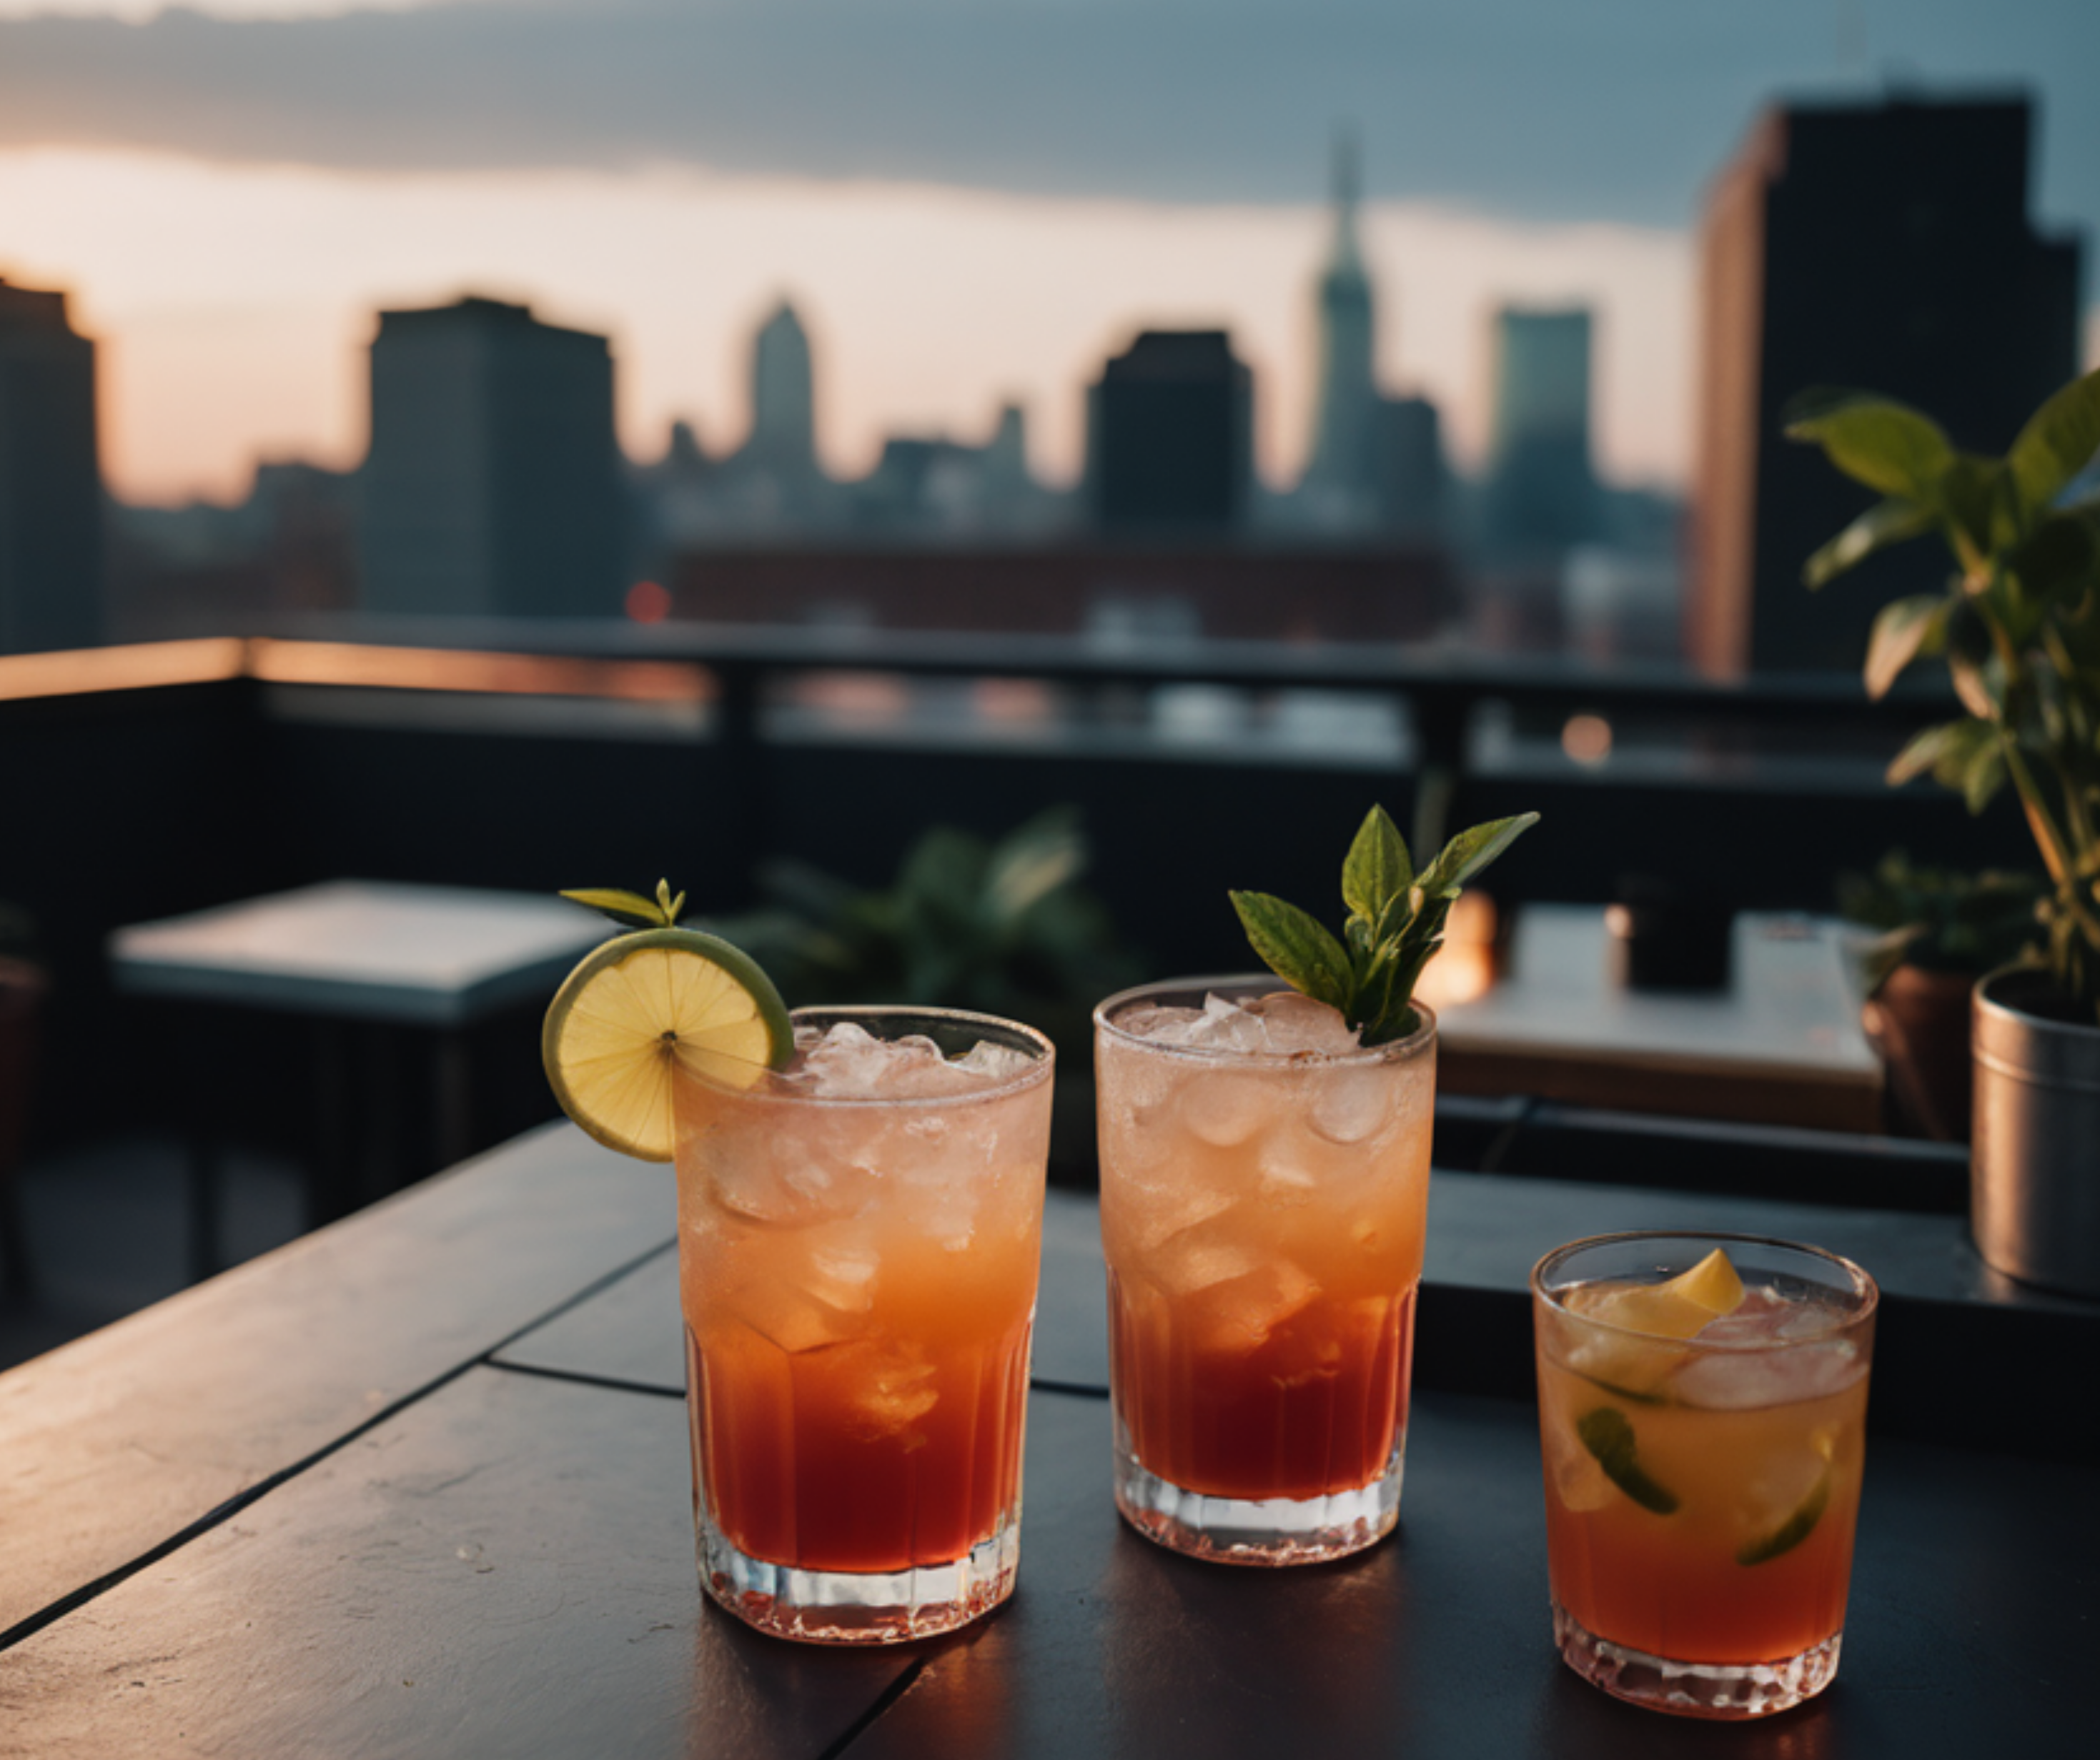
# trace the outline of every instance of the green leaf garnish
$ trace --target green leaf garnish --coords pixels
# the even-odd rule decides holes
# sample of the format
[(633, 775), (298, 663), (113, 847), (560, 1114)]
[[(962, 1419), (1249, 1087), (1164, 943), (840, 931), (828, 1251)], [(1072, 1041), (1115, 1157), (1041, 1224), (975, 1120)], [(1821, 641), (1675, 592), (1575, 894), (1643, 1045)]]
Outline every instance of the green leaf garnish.
[(1677, 1496), (1648, 1476), (1639, 1464), (1633, 1425), (1625, 1414), (1613, 1407), (1603, 1406), (1586, 1414), (1577, 1423), (1577, 1437), (1612, 1484), (1640, 1507), (1658, 1515), (1670, 1516), (1679, 1507)]
[(1737, 1564), (1751, 1567), (1771, 1560), (1797, 1547), (1815, 1527), (1829, 1502), (1832, 1489), (1830, 1469), (1827, 1465), (1812, 1488), (1790, 1516), (1770, 1533), (1743, 1547), (1735, 1555)]
[(562, 891), (559, 895), (599, 912), (625, 927), (667, 927), (674, 925), (686, 900), (686, 893), (671, 894), (667, 881), (660, 878), (654, 900), (622, 889), (582, 889)]
[(1342, 893), (1350, 913), (1339, 939), (1308, 913), (1268, 894), (1234, 891), (1229, 895), (1255, 953), (1291, 988), (1339, 1009), (1369, 1046), (1406, 1036), (1417, 1024), (1411, 996), (1422, 970), (1440, 944), (1449, 909), (1467, 882), (1489, 866), (1539, 816), (1531, 812), (1474, 827), (1454, 837), (1427, 868), (1417, 871), (1397, 828), (1382, 806), (1373, 806), (1357, 834), (1342, 868)]

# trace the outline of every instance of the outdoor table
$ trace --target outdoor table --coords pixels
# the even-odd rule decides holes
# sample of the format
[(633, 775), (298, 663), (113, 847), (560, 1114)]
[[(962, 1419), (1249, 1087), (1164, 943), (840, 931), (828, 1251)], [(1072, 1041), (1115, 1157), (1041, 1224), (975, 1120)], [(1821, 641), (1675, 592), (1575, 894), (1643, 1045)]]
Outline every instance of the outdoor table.
[[(351, 1207), (349, 1139), (360, 1135), (384, 1188), (462, 1158), (473, 1146), (465, 1030), (507, 1007), (543, 1003), (578, 958), (610, 932), (602, 919), (554, 895), (387, 882), (337, 880), (116, 930), (108, 943), (112, 977), (120, 992), (181, 1004), (212, 1004), (307, 1019), (320, 1025), (320, 1085), (327, 1115), (307, 1180), (308, 1223), (331, 1221)], [(400, 1140), (399, 1100), (382, 1074), (360, 1085), (353, 1076), (348, 1034), (360, 1029), (412, 1029), (429, 1036), (428, 1072), (436, 1120), (435, 1155), (421, 1160)], [(188, 1101), (207, 1112), (192, 1121), (192, 1247), (198, 1276), (217, 1269), (217, 1203), (211, 1146), (219, 1133), (209, 1110), (221, 1086), (205, 1054), (192, 1053), (197, 1067), (183, 1083)], [(366, 1060), (375, 1073), (391, 1067), (382, 1056)]]
[(1531, 903), (1519, 910), (1502, 975), (1482, 997), (1439, 1009), (1440, 1086), (1447, 1093), (1520, 1093), (1594, 1107), (1854, 1132), (1882, 1129), (1883, 1068), (1860, 1023), (1861, 1001), (1845, 951), (1847, 926), (1833, 919), (1787, 913), (1740, 913), (1733, 922), (1730, 983), (1712, 992), (1631, 990), (1614, 980), (1604, 907)]
[[(1092, 1198), (1051, 1193), (1029, 1427), (1020, 1587), (1010, 1604), (964, 1633), (889, 1650), (822, 1649), (760, 1636), (704, 1601), (695, 1577), (670, 1173), (615, 1156), (557, 1124), (0, 1378), (0, 1755), (465, 1756), (1404, 1755), (2054, 1755), (2089, 1751), (2087, 1676), (2100, 1588), (2100, 1472), (2085, 1378), (2100, 1337), (2100, 1308), (2019, 1292), (1979, 1266), (1952, 1217), (1831, 1209), (1529, 1179), (1438, 1175), (1400, 1532), (1352, 1560), (1288, 1571), (1238, 1570), (1171, 1555), (1123, 1527), (1110, 1503), (1103, 1283)], [(1764, 1723), (1721, 1730), (1630, 1709), (1586, 1685), (1560, 1664), (1551, 1639), (1524, 1272), (1544, 1248), (1602, 1227), (1694, 1224), (1806, 1235), (1865, 1261), (1886, 1289), (1852, 1604), (1838, 1681), (1820, 1701)]]

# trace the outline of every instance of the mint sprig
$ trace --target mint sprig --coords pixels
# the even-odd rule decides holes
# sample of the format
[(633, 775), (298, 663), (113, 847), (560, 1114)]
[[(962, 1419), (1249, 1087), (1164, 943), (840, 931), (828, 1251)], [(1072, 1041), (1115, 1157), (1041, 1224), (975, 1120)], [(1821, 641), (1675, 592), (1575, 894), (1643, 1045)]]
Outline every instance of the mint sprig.
[(1441, 944), (1445, 919), (1467, 882), (1485, 870), (1540, 816), (1531, 812), (1476, 826), (1452, 838), (1427, 867), (1417, 873), (1404, 840), (1383, 807), (1374, 805), (1360, 828), (1343, 864), (1342, 894), (1350, 912), (1339, 939), (1309, 913), (1269, 894), (1235, 891), (1229, 895), (1255, 953), (1291, 988), (1339, 1010), (1367, 1045), (1388, 1042), (1415, 1030), (1413, 991), (1423, 966)]

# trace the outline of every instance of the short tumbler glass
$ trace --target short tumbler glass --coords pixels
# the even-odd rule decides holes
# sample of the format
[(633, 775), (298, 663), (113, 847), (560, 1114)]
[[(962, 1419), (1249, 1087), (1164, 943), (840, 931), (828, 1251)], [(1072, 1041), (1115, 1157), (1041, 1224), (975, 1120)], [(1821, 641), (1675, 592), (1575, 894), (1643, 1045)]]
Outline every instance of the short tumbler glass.
[[(1623, 1234), (1575, 1242), (1546, 1256), (1532, 1274), (1553, 1626), (1564, 1661), (1602, 1690), (1638, 1705), (1691, 1717), (1740, 1720), (1783, 1710), (1820, 1692), (1835, 1675), (1844, 1621), (1863, 1470), (1865, 1415), (1877, 1295), (1873, 1278), (1851, 1262), (1814, 1247), (1730, 1234)], [(1741, 1305), (1688, 1339), (1669, 1339), (1605, 1318), (1615, 1292), (1688, 1272), (1717, 1247), (1724, 1249), (1745, 1287)]]
[(1273, 978), (1159, 983), (1110, 997), (1096, 1012), (1102, 1239), (1110, 1280), (1115, 1500), (1126, 1520), (1160, 1544), (1203, 1559), (1254, 1565), (1305, 1564), (1361, 1550), (1391, 1531), (1398, 1519), (1416, 1293), (1422, 1268), (1433, 1110), (1436, 1027), (1426, 1008), (1408, 1037), (1369, 1049), (1282, 1054), (1175, 1044), (1145, 1036), (1141, 1025), (1154, 1009), (1202, 1009), (1207, 995), (1242, 1001), (1277, 992)]
[(853, 1022), (878, 1040), (926, 1036), (951, 1058), (985, 1041), (1022, 1055), (1026, 1066), (991, 1083), (913, 1098), (822, 1098), (768, 1081), (735, 1093), (690, 1078), (677, 1093), (680, 1253), (700, 1577), (708, 1595), (748, 1623), (781, 1636), (844, 1644), (902, 1642), (965, 1625), (1009, 1596), (1017, 1567), (1023, 1433), (1045, 1184), (1053, 1054), (1044, 1036), (1020, 1024), (959, 1011), (887, 1008), (798, 1010), (798, 1028)]

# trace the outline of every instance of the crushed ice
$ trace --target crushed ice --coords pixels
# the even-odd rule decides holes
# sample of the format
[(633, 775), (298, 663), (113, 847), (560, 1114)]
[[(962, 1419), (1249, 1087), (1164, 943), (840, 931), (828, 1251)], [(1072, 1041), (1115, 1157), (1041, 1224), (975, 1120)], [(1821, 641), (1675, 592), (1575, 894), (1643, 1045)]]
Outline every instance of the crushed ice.
[(1275, 1054), (1347, 1053), (1359, 1049), (1359, 1029), (1349, 1025), (1337, 1009), (1287, 989), (1241, 1002), (1211, 992), (1202, 1009), (1147, 1005), (1125, 1010), (1115, 1018), (1114, 1025), (1132, 1036), (1166, 1045), (1198, 1049)]
[(797, 1058), (779, 1079), (788, 1091), (819, 1099), (894, 1100), (942, 1098), (987, 1089), (1017, 1076), (1035, 1061), (1026, 1053), (988, 1041), (980, 1041), (956, 1058), (947, 1058), (931, 1038), (915, 1034), (892, 1041), (879, 1040), (854, 1022), (844, 1020), (823, 1029), (805, 1025), (796, 1027)]

